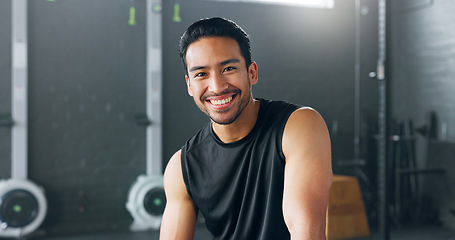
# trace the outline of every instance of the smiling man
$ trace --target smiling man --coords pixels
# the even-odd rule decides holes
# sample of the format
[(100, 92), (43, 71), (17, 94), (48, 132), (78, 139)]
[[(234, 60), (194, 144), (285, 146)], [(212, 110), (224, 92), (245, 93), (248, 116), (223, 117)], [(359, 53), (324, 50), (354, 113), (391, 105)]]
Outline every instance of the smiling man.
[(165, 170), (164, 181), (167, 203), (163, 216), (160, 235), (160, 239), (193, 239), (198, 211), (204, 216), (208, 230), (213, 234), (214, 239), (252, 240), (257, 239), (296, 239), (314, 240), (325, 239), (326, 208), (332, 180), (330, 141), (327, 128), (321, 116), (313, 109), (283, 102), (252, 98), (252, 86), (258, 82), (258, 66), (251, 58), (249, 37), (235, 22), (221, 18), (210, 18), (195, 22), (186, 30), (180, 41), (180, 55), (187, 73), (185, 77), (189, 94), (194, 100), (199, 109), (210, 118), (210, 122), (185, 144), (170, 160)]

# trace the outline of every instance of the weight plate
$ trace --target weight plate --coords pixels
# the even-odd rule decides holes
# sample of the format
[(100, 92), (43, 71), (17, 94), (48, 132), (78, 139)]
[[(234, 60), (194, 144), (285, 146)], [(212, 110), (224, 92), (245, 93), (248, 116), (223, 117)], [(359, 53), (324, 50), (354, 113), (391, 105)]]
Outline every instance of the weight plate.
[(8, 192), (3, 195), (0, 199), (0, 219), (2, 222), (7, 224), (7, 226), (17, 228), (23, 227), (27, 225), (36, 219), (39, 210), (38, 207), (38, 203), (36, 197), (28, 191), (21, 189), (17, 189)]
[(159, 216), (163, 214), (166, 203), (166, 199), (164, 191), (164, 190), (165, 189), (157, 187), (159, 188), (155, 188), (148, 191), (144, 198), (144, 207), (147, 212), (148, 213), (152, 215), (157, 215)]

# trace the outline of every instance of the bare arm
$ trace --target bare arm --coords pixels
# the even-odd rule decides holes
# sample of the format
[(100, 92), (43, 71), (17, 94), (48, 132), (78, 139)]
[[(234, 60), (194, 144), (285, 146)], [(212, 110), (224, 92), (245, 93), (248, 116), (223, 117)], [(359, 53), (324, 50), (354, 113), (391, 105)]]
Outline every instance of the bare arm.
[(193, 202), (187, 192), (182, 175), (181, 162), (180, 164), (181, 154), (179, 150), (170, 160), (166, 168), (164, 175), (164, 186), (167, 200), (165, 209), (163, 215), (161, 226), (160, 235), (160, 240), (182, 240), (193, 239), (196, 225), (197, 210)]
[(327, 206), (330, 188), (332, 183), (331, 150), (329, 135), (325, 123), (322, 118), (317, 112), (310, 108), (301, 108), (293, 113), (288, 120), (283, 136), (283, 151), (286, 159), (283, 201), (283, 213), (285, 222), (291, 234), (291, 240), (321, 240), (325, 239), (326, 215)]

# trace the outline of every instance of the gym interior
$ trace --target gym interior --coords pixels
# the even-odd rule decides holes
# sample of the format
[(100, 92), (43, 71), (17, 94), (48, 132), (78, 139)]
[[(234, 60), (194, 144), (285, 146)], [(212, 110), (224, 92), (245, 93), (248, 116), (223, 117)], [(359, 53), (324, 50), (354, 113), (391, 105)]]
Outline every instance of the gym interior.
[[(187, 27), (197, 19), (219, 16), (234, 20), (251, 36), (253, 60), (258, 63), (259, 83), (252, 88), (255, 97), (286, 101), (315, 108), (324, 118), (330, 132), (334, 180), (327, 216), (327, 239), (455, 239), (455, 193), (451, 188), (455, 182), (455, 13), (455, 2), (450, 0), (324, 0), (320, 1), (204, 0), (0, 0), (0, 238), (81, 240), (108, 239), (158, 239), (161, 216), (166, 201), (162, 188), (162, 173), (170, 157), (208, 121), (187, 94), (183, 67), (178, 55), (178, 41)], [(212, 239), (199, 215), (195, 239)]]

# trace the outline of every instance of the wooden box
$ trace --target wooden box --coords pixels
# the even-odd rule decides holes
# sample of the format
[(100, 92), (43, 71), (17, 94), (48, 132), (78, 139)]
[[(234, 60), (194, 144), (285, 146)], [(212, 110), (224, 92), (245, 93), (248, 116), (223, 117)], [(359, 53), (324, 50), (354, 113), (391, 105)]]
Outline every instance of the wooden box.
[(327, 222), (326, 231), (327, 239), (330, 240), (355, 238), (369, 236), (370, 233), (361, 193), (358, 181), (355, 177), (336, 175), (334, 175), (328, 203), (327, 215), (326, 224)]

